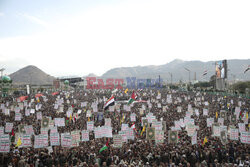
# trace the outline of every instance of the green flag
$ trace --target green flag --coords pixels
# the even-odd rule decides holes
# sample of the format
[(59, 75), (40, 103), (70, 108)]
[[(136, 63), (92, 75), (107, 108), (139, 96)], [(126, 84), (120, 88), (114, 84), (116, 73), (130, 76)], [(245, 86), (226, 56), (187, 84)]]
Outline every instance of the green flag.
[(136, 100), (137, 96), (134, 92), (134, 90), (128, 102), (128, 106), (129, 105)]
[(105, 145), (99, 150), (99, 154), (100, 153), (105, 150), (108, 149), (108, 140)]

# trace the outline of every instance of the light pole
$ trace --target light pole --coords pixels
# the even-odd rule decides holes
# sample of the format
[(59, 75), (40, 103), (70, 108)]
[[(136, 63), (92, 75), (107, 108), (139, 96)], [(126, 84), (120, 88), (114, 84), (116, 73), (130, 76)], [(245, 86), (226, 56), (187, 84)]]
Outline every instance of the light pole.
[(189, 85), (190, 83), (190, 70), (184, 67), (185, 70), (189, 72)]
[(169, 72), (171, 79), (171, 86), (172, 84), (172, 73)]
[(1, 78), (3, 76), (3, 72), (5, 69), (6, 68), (2, 68), (1, 70), (0, 68), (1, 74)]

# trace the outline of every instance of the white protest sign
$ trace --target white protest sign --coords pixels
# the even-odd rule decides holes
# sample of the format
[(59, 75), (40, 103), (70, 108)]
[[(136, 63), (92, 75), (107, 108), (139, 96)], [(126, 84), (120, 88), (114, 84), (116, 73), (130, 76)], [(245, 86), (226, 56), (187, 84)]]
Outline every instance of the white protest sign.
[(55, 118), (54, 122), (55, 120), (55, 126), (56, 126), (60, 127), (65, 126), (65, 118)]
[(71, 147), (72, 143), (72, 136), (68, 133), (62, 133), (61, 136), (61, 146), (64, 147)]
[(0, 135), (0, 152), (4, 152), (2, 153), (6, 152), (9, 152), (10, 150), (10, 139), (9, 134), (3, 134), (5, 135)]
[(34, 133), (33, 126), (31, 125), (26, 125), (28, 126), (24, 126), (25, 132), (27, 135), (33, 135)]
[(22, 116), (21, 113), (16, 112), (15, 115), (15, 121), (21, 121)]
[(82, 130), (81, 134), (82, 132), (82, 141), (89, 141), (89, 131), (87, 130)]
[(5, 129), (6, 134), (7, 133), (12, 132), (13, 127), (13, 123), (10, 123), (6, 122)]
[(113, 140), (115, 149), (116, 148), (121, 148), (122, 146), (122, 136), (120, 135), (113, 135)]
[(239, 134), (239, 130), (234, 128), (230, 128), (230, 135), (229, 139), (232, 140), (238, 140)]
[(94, 130), (94, 122), (92, 121), (88, 121), (87, 124), (87, 130), (92, 131)]
[(241, 132), (241, 134), (240, 139), (241, 143), (250, 144), (250, 132)]
[(32, 147), (31, 136), (32, 135), (26, 134), (25, 134), (21, 136), (21, 143), (22, 141), (21, 147)]
[(42, 113), (41, 112), (37, 112), (37, 120), (42, 120)]
[(192, 145), (197, 144), (197, 132), (195, 132), (193, 136), (191, 138)]
[(53, 146), (59, 146), (60, 144), (59, 133), (50, 133), (50, 145)]

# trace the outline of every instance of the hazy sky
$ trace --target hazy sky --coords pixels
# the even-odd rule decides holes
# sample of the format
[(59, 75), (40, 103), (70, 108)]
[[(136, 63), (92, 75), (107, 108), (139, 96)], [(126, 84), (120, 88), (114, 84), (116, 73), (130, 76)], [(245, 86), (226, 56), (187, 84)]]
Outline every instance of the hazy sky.
[(205, 61), (227, 59), (245, 59), (250, 58), (250, 0), (170, 0), (59, 0), (0, 0), (0, 68), (5, 67), (7, 72), (11, 72), (27, 65), (32, 64), (43, 70), (47, 73), (55, 76), (70, 75), (78, 75), (82, 76), (92, 72), (99, 75), (114, 67), (124, 67), (142, 65), (158, 65), (167, 63), (177, 58), (185, 60), (200, 60)]

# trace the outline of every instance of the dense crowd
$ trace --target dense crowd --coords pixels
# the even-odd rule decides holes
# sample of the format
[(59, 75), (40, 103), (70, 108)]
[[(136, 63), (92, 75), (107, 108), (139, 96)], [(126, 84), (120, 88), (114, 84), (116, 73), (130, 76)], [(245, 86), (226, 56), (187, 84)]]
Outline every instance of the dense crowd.
[[(191, 166), (204, 167), (209, 166), (213, 167), (236, 166), (249, 166), (250, 151), (249, 147), (249, 143), (242, 143), (240, 139), (236, 140), (227, 139), (226, 143), (221, 142), (220, 137), (216, 137), (212, 135), (212, 128), (207, 126), (207, 117), (214, 118), (214, 122), (217, 122), (220, 115), (221, 110), (226, 111), (224, 126), (234, 125), (238, 129), (238, 123), (245, 123), (246, 131), (249, 131), (248, 120), (248, 114), (250, 106), (250, 100), (238, 97), (226, 97), (198, 92), (186, 92), (172, 91), (164, 89), (147, 89), (136, 91), (137, 97), (141, 102), (131, 104), (131, 111), (125, 111), (123, 105), (128, 105), (124, 101), (129, 99), (132, 93), (132, 89), (125, 93), (123, 89), (113, 93), (115, 98), (115, 104), (114, 111), (103, 110), (104, 103), (111, 97), (112, 93), (110, 90), (92, 90), (62, 91), (55, 95), (51, 95), (51, 92), (42, 92), (42, 96), (35, 98), (35, 94), (30, 94), (25, 101), (19, 103), (17, 97), (11, 96), (7, 98), (2, 98), (0, 103), (7, 108), (14, 108), (20, 104), (26, 102), (31, 105), (23, 108), (20, 112), (22, 115), (22, 121), (15, 121), (15, 112), (11, 110), (8, 116), (0, 108), (0, 126), (4, 127), (6, 122), (13, 122), (13, 132), (18, 133), (18, 124), (32, 125), (34, 130), (35, 135), (40, 134), (41, 124), (41, 120), (37, 120), (36, 113), (25, 117), (25, 109), (34, 109), (37, 104), (42, 104), (42, 108), (35, 112), (41, 111), (43, 117), (60, 118), (66, 118), (66, 123), (64, 127), (58, 127), (58, 133), (70, 132), (74, 130), (86, 130), (88, 120), (94, 121), (94, 127), (105, 125), (104, 118), (110, 118), (111, 122), (113, 135), (118, 133), (121, 129), (121, 123), (132, 125), (133, 123), (130, 119), (130, 113), (136, 113), (135, 130), (135, 138), (123, 143), (122, 148), (117, 148), (113, 147), (113, 138), (101, 138), (95, 139), (93, 130), (89, 134), (89, 141), (81, 141), (77, 147), (73, 147), (67, 148), (59, 146), (53, 146), (51, 152), (46, 148), (39, 148), (37, 149), (33, 147), (23, 148), (16, 147), (16, 141), (12, 140), (9, 153), (0, 153), (0, 166), (30, 167), (55, 166), (71, 166), (75, 167), (82, 166), (96, 167), (103, 166), (129, 166), (133, 167), (140, 166), (150, 167), (153, 166), (172, 167), (176, 166), (185, 167)], [(199, 127), (197, 131), (197, 144), (192, 144), (191, 139), (184, 127), (178, 130), (178, 143), (170, 143), (168, 133), (175, 125), (174, 121), (178, 120), (185, 117), (188, 110), (188, 106), (199, 111), (199, 115), (194, 113), (191, 116), (194, 120), (195, 125)], [(148, 140), (143, 129), (141, 118), (146, 116), (149, 112), (153, 114), (158, 121), (165, 121), (166, 125), (163, 143), (157, 143), (153, 140)], [(55, 103), (58, 98), (64, 99), (64, 112), (58, 113), (55, 108)], [(79, 109), (82, 110), (77, 119), (67, 117), (66, 112), (69, 108), (73, 108), (73, 113), (77, 113)], [(241, 113), (236, 122), (232, 122), (230, 118), (235, 112), (235, 107), (240, 107)], [(94, 112), (91, 106), (93, 102), (98, 102), (98, 112)], [(109, 140), (108, 149), (101, 152), (98, 150)], [(103, 112), (103, 119), (99, 120), (97, 118), (99, 112)], [(90, 119), (86, 117), (87, 111), (92, 111)], [(208, 115), (203, 114), (203, 108), (208, 108)], [(87, 102), (87, 106), (81, 107), (81, 102)], [(164, 106), (167, 111), (162, 111)], [(31, 140), (34, 142), (34, 135)], [(207, 142), (203, 143), (206, 137)], [(12, 132), (8, 133), (11, 137)], [(181, 107), (181, 111), (177, 110)]]

